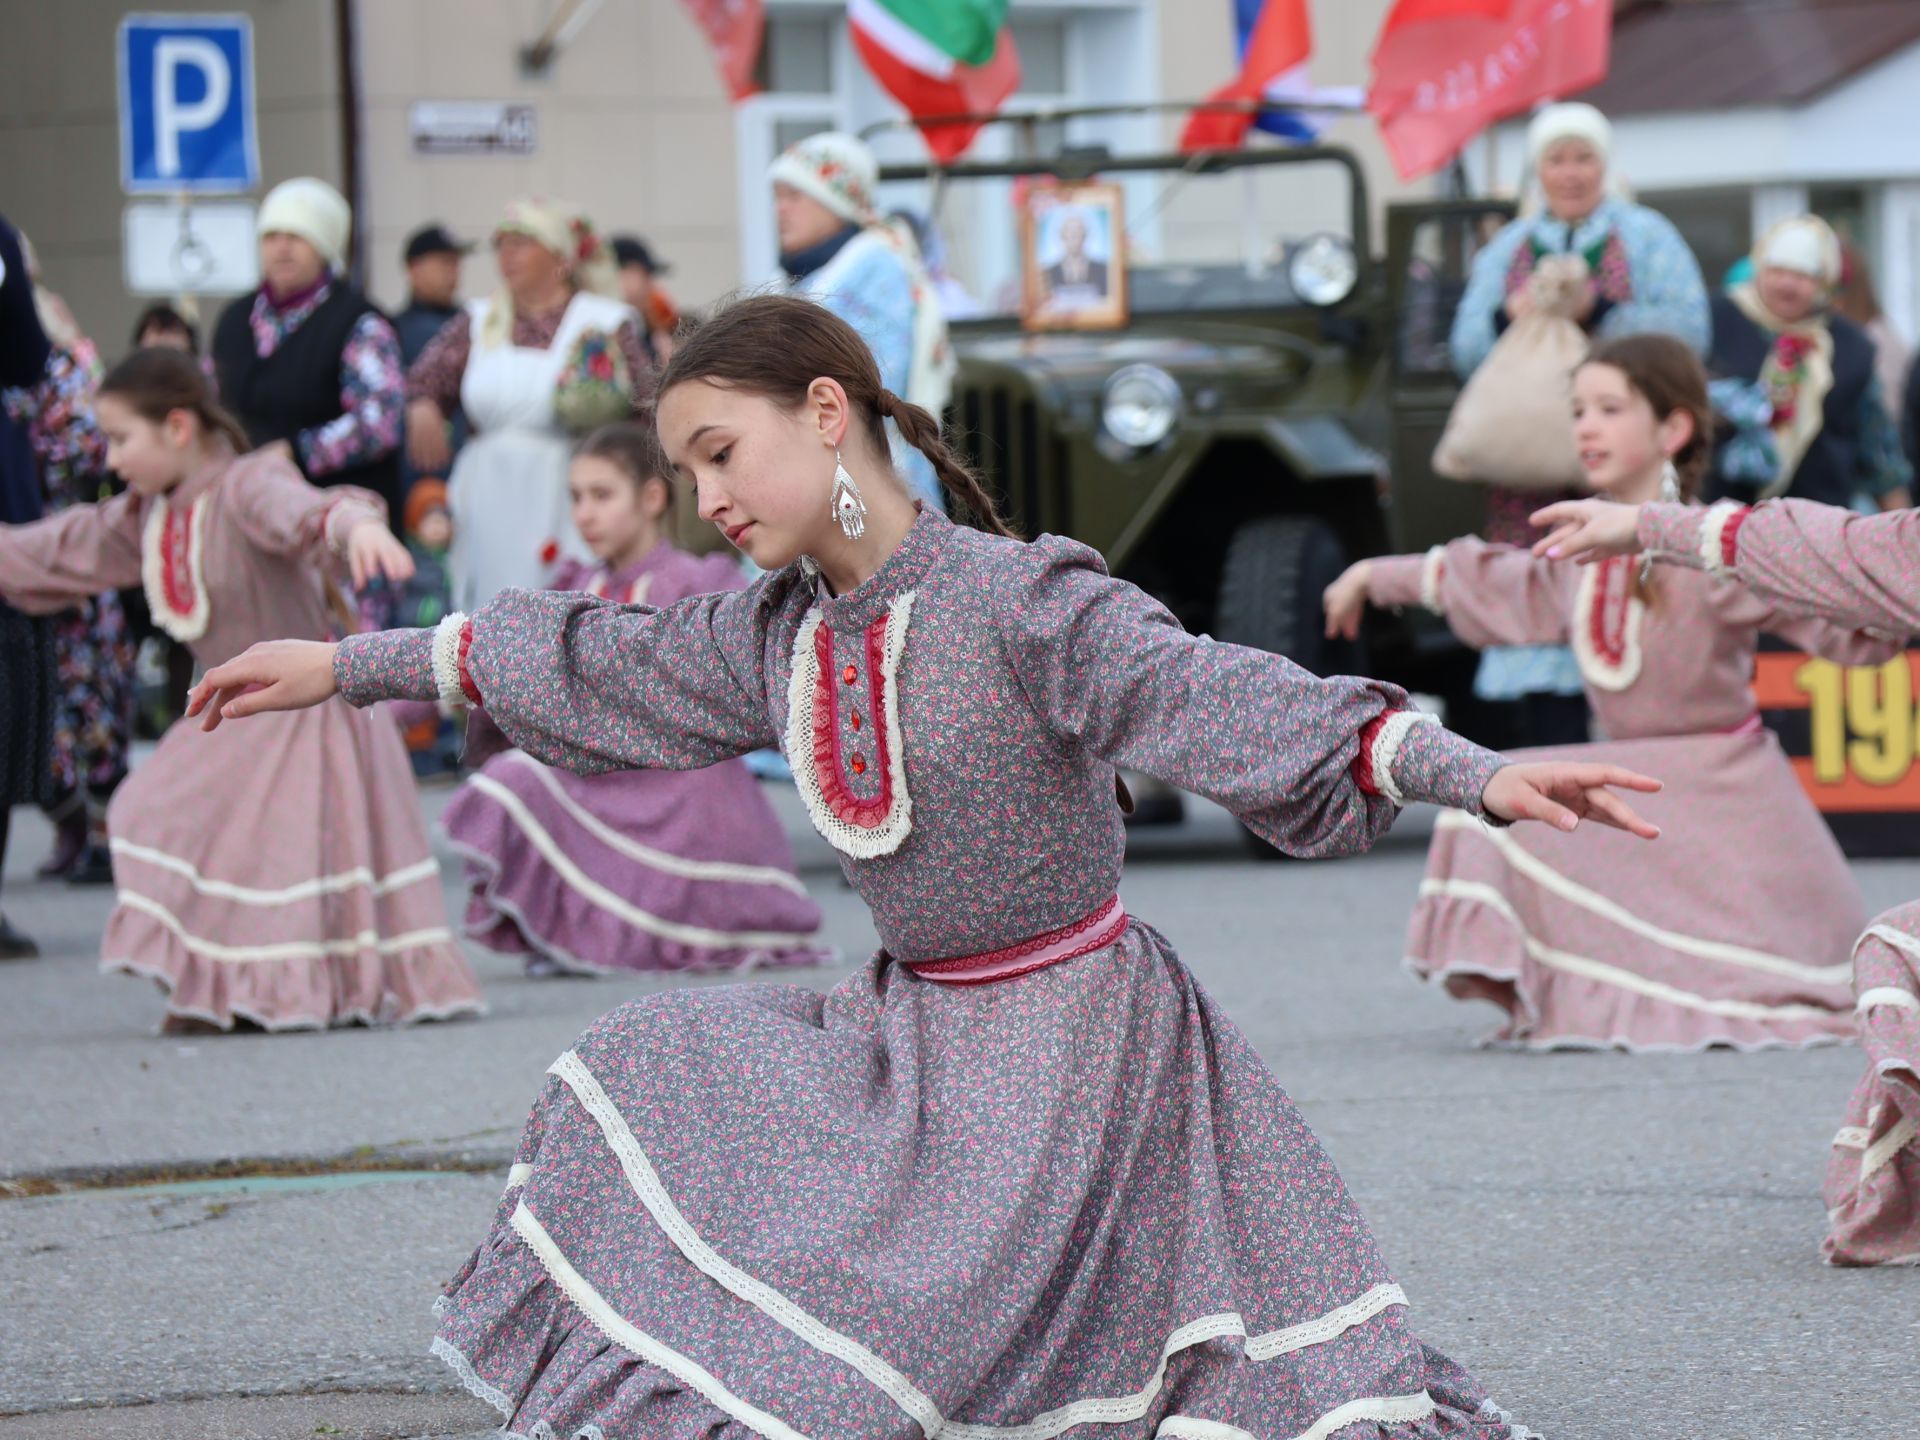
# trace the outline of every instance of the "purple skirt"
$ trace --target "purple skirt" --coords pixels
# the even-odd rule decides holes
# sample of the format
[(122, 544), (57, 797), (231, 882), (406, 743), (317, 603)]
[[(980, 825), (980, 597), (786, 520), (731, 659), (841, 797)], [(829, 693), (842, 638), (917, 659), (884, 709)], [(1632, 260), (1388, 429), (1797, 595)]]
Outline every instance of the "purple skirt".
[(1411, 1333), (1406, 1303), (1334, 1166), (1273, 1077), (1155, 932), (1135, 922), (1109, 947), (1012, 981), (959, 988), (921, 979), (882, 956), (827, 995), (768, 983), (670, 992), (627, 1003), (600, 1021), (549, 1069), (489, 1235), (445, 1293), (435, 1351), (522, 1436), (1030, 1440), (1098, 1435), (1103, 1440), (1516, 1440), (1531, 1433), (1509, 1423), (1470, 1377)]
[(469, 894), (464, 933), (497, 952), (539, 954), (566, 970), (579, 972), (729, 970), (830, 962), (833, 952), (818, 940), (822, 914), (795, 873), (791, 848), (778, 818), (742, 763), (732, 762), (697, 772), (625, 772), (582, 778), (513, 751), (495, 756), (453, 797), (442, 820), (448, 838), (466, 861)]

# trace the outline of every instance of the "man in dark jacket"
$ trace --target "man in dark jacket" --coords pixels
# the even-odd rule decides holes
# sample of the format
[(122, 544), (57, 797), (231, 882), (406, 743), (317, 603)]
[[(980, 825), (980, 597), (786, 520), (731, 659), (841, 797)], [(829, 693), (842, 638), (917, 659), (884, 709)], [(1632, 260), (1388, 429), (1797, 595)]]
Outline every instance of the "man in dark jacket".
[[(410, 369), (423, 350), (460, 311), (458, 302), (463, 258), (475, 248), (471, 242), (459, 242), (440, 224), (432, 223), (410, 235), (404, 253), (409, 285), (409, 304), (393, 317), (404, 365)], [(410, 497), (416, 482), (424, 477), (402, 450), (402, 497)], [(451, 424), (449, 467), (467, 433), (464, 417), (456, 414)], [(445, 480), (444, 473), (432, 477)]]

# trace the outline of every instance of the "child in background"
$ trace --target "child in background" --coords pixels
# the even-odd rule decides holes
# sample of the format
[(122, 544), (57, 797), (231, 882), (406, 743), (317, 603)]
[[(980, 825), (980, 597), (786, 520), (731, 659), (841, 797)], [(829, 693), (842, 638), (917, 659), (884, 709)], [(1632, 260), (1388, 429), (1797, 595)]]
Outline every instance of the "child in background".
[[(1466, 538), (1422, 555), (1362, 561), (1326, 591), (1328, 632), (1353, 635), (1364, 607), (1419, 604), (1440, 614), (1468, 645), (1572, 643), (1604, 743), (1527, 753), (1535, 758), (1599, 758), (1660, 775), (1667, 787), (1647, 808), (1666, 833), (1662, 848), (1567, 843), (1552, 833), (1490, 831), (1460, 814), (1439, 817), (1406, 948), (1409, 966), (1459, 998), (1490, 999), (1508, 1014), (1498, 1039), (1534, 1048), (1741, 1049), (1840, 1042), (1851, 1035), (1853, 1000), (1847, 954), (1866, 919), (1865, 901), (1837, 845), (1757, 711), (1750, 683), (1759, 632), (1847, 664), (1885, 661), (1895, 648), (1691, 571), (1668, 570), (1651, 577), (1625, 558), (1588, 568)], [(1574, 431), (1579, 453), (1595, 493), (1630, 502), (1690, 497), (1708, 466), (1711, 424), (1705, 372), (1687, 347), (1670, 336), (1645, 334), (1605, 342), (1574, 373)]]
[[(227, 1030), (244, 1023), (270, 1030), (397, 1022), (480, 1011), (479, 987), (448, 926), (439, 878), (398, 739), (386, 718), (334, 703), (273, 721), (273, 733), (237, 745), (177, 724), (116, 792), (108, 816), (118, 902), (101, 943), (104, 969), (153, 977), (167, 994), (166, 1033)], [(376, 573), (404, 579), (410, 559), (387, 529), (379, 499), (353, 488), (315, 489), (275, 447), (246, 455), (246, 437), (187, 353), (152, 347), (125, 360), (101, 382), (94, 409), (112, 467), (129, 489), (101, 504), (80, 504), (34, 524), (0, 528), (0, 597), (28, 613), (53, 613), (107, 590), (144, 584), (155, 622), (209, 666), (231, 658), (263, 636), (295, 632), (317, 640), (333, 635), (326, 572), (344, 563), (356, 582)]]
[[(377, 579), (361, 598), (362, 630), (436, 626), (450, 609), (450, 574), (448, 558), (453, 533), (446, 482), (431, 476), (416, 480), (408, 494), (403, 521), (407, 547), (413, 561), (413, 575), (397, 584)], [(400, 726), (417, 779), (445, 779), (457, 770), (460, 744), (458, 728), (447, 709), (432, 702), (398, 702), (389, 709)]]
[[(561, 771), (517, 750), (491, 758), (454, 798), (442, 821), (451, 843), (467, 858), (470, 893), (465, 932), (493, 950), (526, 954), (529, 976), (616, 970), (731, 970), (816, 963), (832, 958), (819, 939), (821, 912), (796, 875), (789, 842), (777, 816), (740, 760), (697, 771), (633, 770), (585, 778)], [(741, 588), (744, 580), (735, 562), (719, 554), (696, 559), (663, 538), (673, 498), (669, 481), (656, 470), (651, 435), (640, 425), (622, 422), (591, 433), (576, 450), (569, 477), (574, 523), (599, 563), (566, 562), (552, 588), (583, 591), (631, 606), (665, 607), (687, 596)], [(469, 759), (503, 743), (482, 712), (469, 719)]]

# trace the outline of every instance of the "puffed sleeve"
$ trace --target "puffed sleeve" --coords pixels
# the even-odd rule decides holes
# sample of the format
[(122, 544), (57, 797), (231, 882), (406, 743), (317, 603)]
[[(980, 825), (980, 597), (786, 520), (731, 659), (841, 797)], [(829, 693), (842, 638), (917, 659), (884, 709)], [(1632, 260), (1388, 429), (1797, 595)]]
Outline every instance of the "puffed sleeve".
[(1466, 537), (1428, 551), (1424, 556), (1386, 557), (1369, 562), (1369, 601), (1377, 606), (1395, 609), (1417, 604), (1441, 616), (1464, 643), (1474, 647), (1564, 643), (1568, 637), (1569, 602), (1564, 565), (1534, 559), (1527, 550)]
[(240, 458), (222, 483), (227, 503), (238, 527), (251, 543), (273, 555), (306, 556), (318, 561), (344, 552), (347, 538), (359, 524), (369, 521), (386, 524), (385, 502), (370, 492), (353, 487), (318, 488), (307, 481), (295, 465), (278, 455), (259, 452)]
[(764, 576), (749, 590), (696, 596), (667, 607), (624, 606), (577, 593), (509, 589), (470, 617), (455, 613), (433, 630), (397, 630), (348, 637), (336, 649), (335, 675), (341, 694), (356, 706), (392, 699), (443, 699), (480, 705), (512, 744), (542, 761), (583, 775), (622, 769), (696, 769), (776, 743), (764, 677), (776, 575)]
[(55, 613), (105, 591), (135, 587), (142, 583), (141, 502), (131, 490), (100, 504), (78, 505), (29, 525), (0, 526), (0, 596), (19, 610), (35, 614)]
[(1450, 350), (1455, 372), (1464, 379), (1476, 371), (1489, 354), (1500, 333), (1495, 319), (1506, 299), (1506, 278), (1520, 245), (1527, 240), (1532, 230), (1525, 220), (1515, 220), (1502, 229), (1474, 259), (1467, 287), (1456, 311), (1450, 334)]
[(1321, 856), (1364, 852), (1388, 828), (1400, 803), (1423, 800), (1477, 812), (1486, 783), (1505, 761), (1420, 716), (1397, 687), (1356, 678), (1319, 679), (1279, 655), (1191, 636), (1168, 611), (1137, 588), (1109, 577), (1098, 553), (1073, 541), (1047, 536), (1009, 551), (1006, 574), (994, 577), (995, 613), (1008, 663), (1037, 715), (1063, 743), (1211, 798), (1231, 810), (1265, 839), (1297, 856)]
[(1759, 599), (1779, 609), (1810, 615), (1858, 629), (1875, 628), (1894, 634), (1920, 633), (1920, 511), (1904, 510), (1868, 516), (1810, 501), (1783, 498), (1754, 508), (1725, 502), (1708, 508), (1670, 503), (1641, 506), (1638, 534), (1643, 547), (1663, 561), (1731, 576)]

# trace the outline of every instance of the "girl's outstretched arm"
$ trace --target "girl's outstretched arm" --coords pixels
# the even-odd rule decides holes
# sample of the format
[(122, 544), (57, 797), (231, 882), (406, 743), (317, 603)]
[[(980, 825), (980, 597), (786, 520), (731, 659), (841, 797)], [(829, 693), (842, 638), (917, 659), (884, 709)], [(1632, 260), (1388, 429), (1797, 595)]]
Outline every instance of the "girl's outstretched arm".
[(1353, 677), (1318, 678), (1279, 655), (1190, 636), (1164, 608), (1134, 586), (1109, 577), (1095, 551), (1052, 536), (1005, 551), (1005, 572), (988, 578), (1010, 667), (1037, 716), (1059, 742), (1207, 796), (1231, 810), (1266, 840), (1300, 857), (1355, 853), (1370, 848), (1405, 802), (1430, 801), (1502, 821), (1537, 819), (1569, 829), (1584, 817), (1650, 837), (1653, 832), (1609, 787), (1647, 792), (1658, 785), (1614, 766), (1573, 764), (1514, 765), (1415, 712), (1399, 687)]
[(481, 707), (515, 746), (550, 764), (585, 775), (619, 769), (694, 769), (773, 744), (776, 737), (763, 677), (772, 607), (765, 577), (749, 590), (691, 597), (665, 608), (622, 606), (574, 593), (508, 590), (472, 616), (451, 615), (433, 630), (396, 630), (353, 636), (333, 646), (286, 641), (263, 644), (208, 672), (189, 707), (211, 729), (225, 719), (316, 704), (336, 693), (360, 707), (388, 699), (440, 700)]
[(1534, 550), (1587, 563), (1606, 555), (1651, 551), (1660, 561), (1729, 576), (1772, 606), (1856, 628), (1875, 628), (1900, 635), (1920, 633), (1920, 511), (1904, 510), (1863, 517), (1843, 508), (1784, 498), (1755, 507), (1725, 503), (1706, 508), (1673, 504), (1626, 506), (1591, 500), (1564, 502), (1535, 513), (1534, 524), (1547, 531)]
[(1367, 604), (1387, 609), (1418, 605), (1442, 617), (1465, 644), (1475, 646), (1563, 643), (1567, 639), (1570, 604), (1561, 567), (1536, 558), (1527, 551), (1467, 537), (1422, 554), (1357, 561), (1323, 594), (1328, 636), (1356, 637)]
[(0, 526), (0, 596), (19, 610), (34, 614), (56, 613), (103, 592), (140, 586), (142, 558), (140, 535), (142, 515), (139, 499), (129, 492), (99, 504), (77, 505), (48, 518), (25, 525)]

